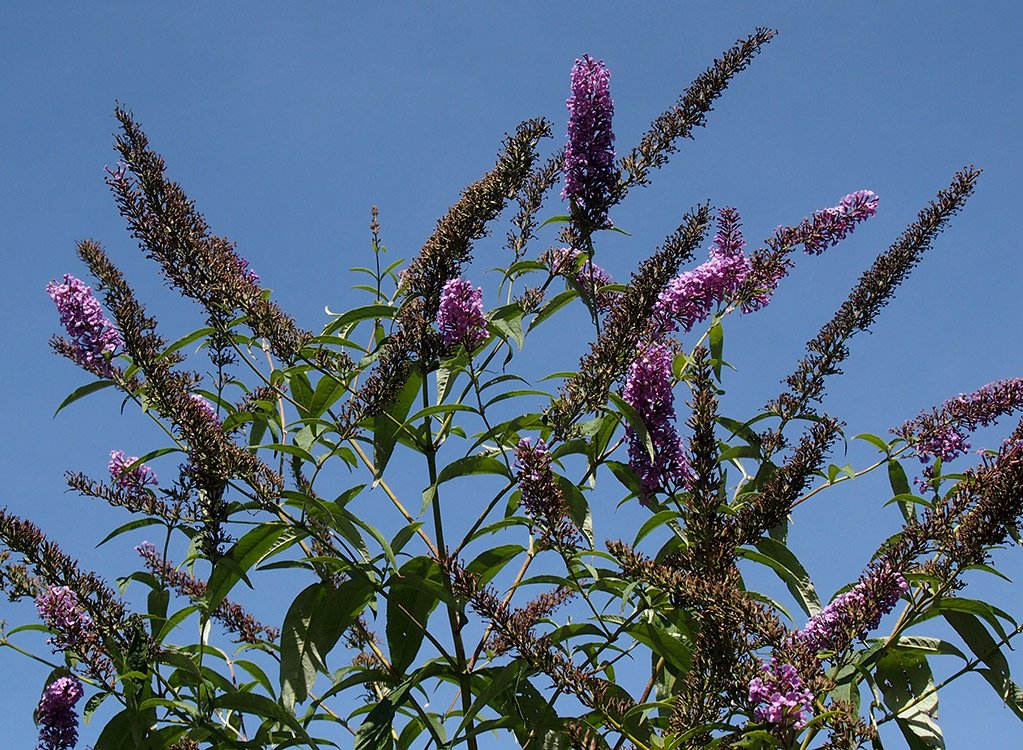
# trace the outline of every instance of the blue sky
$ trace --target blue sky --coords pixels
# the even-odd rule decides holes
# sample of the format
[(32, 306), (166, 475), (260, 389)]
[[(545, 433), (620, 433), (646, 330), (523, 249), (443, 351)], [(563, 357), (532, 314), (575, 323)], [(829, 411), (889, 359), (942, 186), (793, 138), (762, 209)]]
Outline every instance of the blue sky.
[[(322, 325), (324, 311), (362, 302), (346, 269), (367, 262), (369, 206), (379, 204), (385, 242), (395, 257), (413, 255), (459, 190), (490, 165), (502, 135), (524, 118), (545, 115), (563, 137), (569, 69), (584, 51), (611, 67), (619, 153), (631, 147), (648, 125), (719, 52), (760, 24), (782, 33), (724, 95), (706, 128), (613, 217), (631, 236), (605, 239), (597, 261), (621, 279), (658, 244), (684, 210), (703, 199), (740, 208), (751, 243), (860, 187), (881, 195), (879, 215), (833, 252), (801, 263), (771, 308), (727, 327), (726, 351), (737, 368), (726, 403), (738, 417), (764, 404), (857, 276), (962, 164), (985, 168), (977, 194), (876, 324), (872, 335), (856, 338), (845, 375), (832, 383), (826, 407), (848, 421), (849, 434), (884, 431), (938, 401), (998, 378), (1023, 375), (1018, 300), (1023, 275), (1018, 253), (1020, 69), (1016, 35), (1023, 17), (1017, 3), (655, 3), (373, 4), (309, 3), (298, 5), (226, 2), (213, 5), (112, 3), (54, 7), (10, 4), (0, 25), (0, 84), (8, 102), (0, 122), (0, 246), (7, 268), (0, 281), (4, 318), (1, 377), (7, 397), (6, 483), (0, 503), (38, 522), (69, 551), (113, 579), (135, 541), (92, 548), (124, 515), (65, 493), (61, 474), (69, 468), (101, 476), (110, 448), (139, 453), (157, 446), (158, 435), (107, 392), (50, 419), (62, 397), (89, 378), (51, 353), (46, 342), (59, 325), (44, 284), (66, 272), (85, 276), (73, 253), (76, 239), (101, 239), (172, 337), (202, 324), (194, 309), (167, 292), (128, 236), (103, 184), (103, 165), (112, 164), (113, 103), (126, 103), (216, 231), (232, 238), (279, 300), (308, 329)], [(880, 511), (885, 489), (867, 483), (823, 499), (797, 518), (793, 540), (825, 596), (855, 576), (895, 520)], [(1020, 741), (1023, 731), (978, 677), (968, 677), (942, 701), (941, 717), (950, 748), (967, 747), (981, 728), (992, 747)], [(3, 650), (1, 696), (5, 709), (4, 746), (28, 747), (36, 738), (30, 717), (46, 672)], [(502, 227), (479, 247), (472, 277), (485, 284), (485, 270), (501, 263)], [(981, 590), (1020, 616), (1018, 589), (991, 583)], [(996, 558), (1010, 575), (1023, 573), (1023, 554), (1011, 549)], [(3, 603), (0, 615), (14, 625), (26, 621), (30, 609)], [(559, 344), (578, 351), (589, 333), (568, 328)]]

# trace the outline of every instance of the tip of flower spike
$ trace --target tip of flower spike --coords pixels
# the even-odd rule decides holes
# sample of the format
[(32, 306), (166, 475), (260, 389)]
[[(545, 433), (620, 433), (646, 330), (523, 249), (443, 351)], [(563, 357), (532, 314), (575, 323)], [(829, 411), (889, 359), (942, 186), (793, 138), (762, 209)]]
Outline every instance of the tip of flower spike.
[(778, 241), (785, 245), (792, 246), (802, 244), (807, 253), (818, 254), (835, 245), (854, 231), (857, 224), (876, 214), (879, 198), (873, 191), (862, 189), (844, 196), (837, 205), (814, 212), (812, 216), (793, 227), (780, 226), (774, 235)]
[(614, 106), (610, 94), (610, 72), (603, 62), (586, 55), (577, 60), (571, 71), (571, 96), (565, 101), (569, 111), (568, 134), (564, 160), (565, 185), (562, 191), (562, 199), (571, 202), (574, 216), (582, 215), (594, 228), (608, 225), (608, 205), (616, 177), (614, 170), (614, 134), (612, 128)]
[(99, 302), (93, 295), (91, 288), (79, 279), (69, 274), (64, 274), (62, 284), (52, 280), (45, 289), (56, 306), (61, 322), (72, 341), (63, 353), (85, 369), (102, 377), (112, 377), (116, 371), (110, 360), (124, 343), (121, 334), (111, 321), (107, 319)]
[(446, 282), (442, 290), (436, 321), (444, 344), (449, 347), (462, 344), (471, 352), (486, 341), (488, 336), (482, 301), (482, 288), (474, 288), (470, 281), (455, 277)]

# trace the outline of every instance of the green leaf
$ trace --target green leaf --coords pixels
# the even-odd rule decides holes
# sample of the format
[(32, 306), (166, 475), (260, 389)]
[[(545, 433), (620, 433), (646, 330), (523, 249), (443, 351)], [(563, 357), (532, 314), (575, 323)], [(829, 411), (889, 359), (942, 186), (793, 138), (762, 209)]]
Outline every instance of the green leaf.
[(657, 626), (650, 622), (643, 621), (631, 624), (626, 631), (638, 641), (649, 647), (655, 654), (665, 659), (666, 664), (670, 665), (680, 672), (685, 674), (691, 667), (691, 649), (687, 637), (675, 630)]
[(388, 319), (393, 317), (397, 312), (397, 308), (387, 305), (374, 304), (355, 308), (340, 315), (324, 328), (324, 335), (329, 335), (337, 331), (364, 320)]
[(381, 477), (399, 438), (400, 432), (411, 407), (418, 395), (422, 380), (422, 376), (418, 369), (412, 368), (409, 377), (395, 401), (374, 418), (373, 432), (374, 460), (377, 478)]
[(678, 511), (673, 510), (663, 510), (658, 512), (645, 521), (637, 533), (632, 545), (634, 548), (638, 546), (639, 542), (655, 529), (664, 524), (679, 517)]
[(882, 437), (869, 433), (862, 433), (857, 435), (852, 439), (857, 440), (863, 440), (875, 446), (878, 450), (886, 455), (890, 453), (890, 448), (888, 443)]
[(1007, 633), (999, 618), (1003, 619), (1015, 627), (1015, 623), (1011, 616), (1002, 610), (988, 603), (963, 597), (946, 597), (935, 603), (924, 616), (920, 617), (921, 621), (940, 614), (944, 615), (950, 612), (955, 612), (975, 615), (985, 620), (1002, 639), (1007, 638)]
[(507, 466), (504, 462), (491, 456), (470, 455), (456, 460), (444, 467), (438, 475), (437, 486), (458, 477), (482, 474), (494, 474), (512, 478)]
[(549, 398), (550, 394), (544, 391), (535, 389), (515, 389), (496, 395), (484, 404), (484, 409), (490, 408), (494, 404), (498, 403), (505, 400), (526, 396), (540, 396), (545, 398)]
[(467, 571), (475, 575), (482, 586), (490, 582), (508, 563), (526, 549), (519, 544), (507, 544), (487, 550), (476, 557), (467, 567)]
[(642, 490), (640, 481), (631, 467), (621, 462), (609, 460), (604, 463), (624, 487), (630, 491), (634, 495), (639, 496)]
[(628, 424), (643, 443), (651, 459), (655, 459), (655, 451), (652, 439), (642, 418), (634, 408), (615, 393), (609, 393), (609, 399), (623, 416), (626, 420)]
[[(505, 274), (507, 276), (515, 275), (518, 276), (524, 275), (526, 272), (540, 270), (548, 270), (548, 265), (540, 261), (534, 260), (521, 260), (514, 263), (506, 269)], [(495, 270), (503, 270), (501, 269), (492, 269)]]
[(160, 353), (158, 359), (166, 358), (170, 354), (179, 350), (199, 339), (215, 332), (215, 329), (208, 327), (204, 327), (190, 333), (178, 339)]
[(755, 544), (760, 555), (751, 557), (745, 553), (749, 550), (742, 550), (742, 555), (768, 565), (782, 580), (803, 611), (811, 617), (822, 609), (821, 603), (814, 586), (807, 572), (798, 559), (784, 543), (770, 537), (763, 537)]
[(1023, 704), (1021, 706), (1019, 688), (1011, 679), (1008, 661), (995, 640), (975, 615), (959, 612), (945, 611), (943, 616), (963, 640), (975, 656), (985, 665), (986, 669), (977, 670), (992, 687), (1003, 701), (1017, 717), (1023, 720)]
[(256, 681), (272, 697), (276, 695), (272, 684), (269, 678), (262, 668), (253, 662), (245, 659), (236, 659), (234, 662), (235, 666), (245, 670), (249, 675), (253, 677)]
[(560, 293), (544, 304), (535, 315), (529, 324), (528, 331), (531, 331), (548, 319), (578, 296), (578, 294), (573, 288)]
[(84, 722), (87, 724), (91, 721), (92, 716), (100, 706), (112, 693), (104, 691), (96, 693), (89, 697), (84, 707), (82, 717)]
[(330, 584), (322, 582), (310, 585), (297, 596), (288, 609), (281, 632), (281, 649), (280, 682), (282, 703), (289, 708), (306, 700), (318, 673), (327, 671), (326, 658), (346, 629), (350, 626), (372, 598), (373, 588), (366, 578), (351, 578), (334, 589)]
[(749, 444), (755, 446), (760, 446), (762, 441), (759, 435), (750, 425), (757, 421), (761, 421), (759, 417), (744, 423), (727, 417), (719, 416), (716, 421), (730, 431), (730, 434), (726, 441), (733, 436), (737, 436), (744, 440)]
[(303, 370), (298, 368), (293, 368), (288, 370), (288, 383), (291, 390), (293, 399), (297, 405), (300, 411), (304, 411), (312, 400), (314, 392), (310, 380)]
[(435, 561), (427, 557), (416, 557), (408, 561), (393, 575), (386, 586), (388, 593), (386, 630), (392, 666), (398, 674), (402, 674), (410, 667), (419, 651), (429, 617), (440, 601), (439, 592), (442, 588), (443, 572)]
[(283, 523), (267, 522), (255, 527), (236, 542), (227, 555), (216, 563), (209, 578), (205, 599), (208, 610), (212, 611), (225, 599), (232, 588), (240, 580), (274, 548), (284, 533), (290, 530)]
[(379, 701), (369, 713), (357, 731), (354, 740), (353, 750), (391, 750), (393, 746), (393, 731), (392, 727), (397, 708), (406, 691), (402, 690), (400, 694), (393, 693)]
[(721, 373), (723, 350), (723, 330), (720, 322), (715, 322), (709, 332), (709, 342), (711, 361), (716, 379), (720, 381), (721, 377)]
[(134, 712), (125, 709), (115, 715), (108, 721), (94, 746), (94, 750), (137, 750), (134, 736), (135, 720)]
[(80, 387), (75, 390), (63, 400), (54, 413), (54, 417), (67, 406), (85, 396), (95, 392), (114, 385), (113, 380), (98, 380)]
[[(953, 655), (959, 657), (965, 662), (969, 661), (965, 654), (953, 644), (938, 638), (922, 636), (910, 636), (904, 635), (899, 637), (896, 644), (899, 648), (909, 650), (917, 650), (926, 654)], [(887, 639), (878, 639), (878, 643), (886, 643)]]
[[(929, 748), (944, 748), (943, 735), (937, 722), (938, 712), (938, 692), (931, 692), (934, 687), (934, 679), (926, 658), (918, 652), (893, 648), (878, 660), (875, 675), (888, 709), (894, 713), (898, 725), (912, 750), (923, 750)], [(919, 699), (926, 693), (926, 697)]]
[(721, 463), (735, 459), (741, 458), (760, 459), (762, 456), (762, 452), (758, 446), (750, 445), (739, 445), (735, 446), (730, 446), (721, 451), (717, 459)]
[(116, 528), (108, 534), (97, 544), (97, 548), (103, 545), (114, 538), (130, 531), (152, 525), (162, 524), (164, 521), (158, 518), (149, 518), (147, 517), (130, 521)]
[(508, 689), (499, 692), (491, 698), (490, 704), (499, 715), (507, 719), (520, 744), (533, 750), (537, 750), (536, 745), (525, 745), (531, 738), (542, 735), (546, 729), (552, 728), (559, 723), (557, 716), (545, 697), (528, 680), (529, 668), (521, 665), (521, 673)]
[(515, 342), (520, 351), (524, 345), (524, 333), (522, 327), (522, 321), (524, 314), (521, 305), (517, 302), (494, 309), (488, 317), (488, 326), (493, 333), (506, 339), (510, 339)]
[(512, 686), (514, 682), (521, 678), (525, 668), (521, 662), (514, 661), (509, 664), (495, 670), (478, 670), (473, 675), (474, 682), (483, 682), (484, 686), (480, 689), (474, 689), (473, 694), (477, 697), (469, 710), (463, 717), (461, 722), (453, 734), (453, 738), (457, 738), (479, 712)]
[(323, 415), (344, 393), (346, 389), (345, 383), (329, 374), (324, 374), (318, 382), (315, 390), (308, 401), (305, 409), (299, 409), (300, 416), (304, 419), (316, 419)]
[(553, 223), (571, 223), (571, 216), (567, 215), (556, 215), (549, 218), (542, 223), (538, 228), (538, 229)]
[[(887, 463), (888, 474), (891, 487), (895, 496), (913, 494), (904, 469), (897, 460), (891, 459)], [(916, 519), (915, 508), (913, 504), (903, 501), (899, 501), (899, 507), (904, 517), (907, 521)]]
[(308, 735), (296, 718), (276, 702), (265, 696), (255, 693), (239, 691), (220, 695), (213, 701), (214, 708), (237, 711), (251, 714), (275, 721), (283, 726), (291, 728), (303, 741), (310, 743), (311, 747), (318, 748), (318, 744)]
[(556, 473), (555, 478), (565, 497), (568, 507), (569, 514), (573, 522), (587, 540), (591, 548), (594, 546), (593, 521), (592, 513), (586, 498), (578, 486), (568, 478)]
[(317, 463), (315, 457), (306, 450), (296, 445), (277, 443), (273, 443), (256, 446), (256, 449), (266, 449), (285, 454), (297, 457), (308, 463), (313, 464)]
[(427, 417), (431, 417), (440, 414), (446, 414), (461, 411), (466, 411), (477, 412), (474, 408), (463, 404), (452, 403), (448, 404), (438, 404), (421, 409), (410, 416), (405, 421), (404, 426), (409, 426)]

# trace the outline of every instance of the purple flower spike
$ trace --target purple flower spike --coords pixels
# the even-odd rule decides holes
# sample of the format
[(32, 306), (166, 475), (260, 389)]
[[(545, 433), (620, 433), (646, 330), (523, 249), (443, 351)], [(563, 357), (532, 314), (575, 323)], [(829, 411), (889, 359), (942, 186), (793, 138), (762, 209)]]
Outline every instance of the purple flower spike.
[(77, 650), (83, 647), (90, 638), (93, 627), (93, 620), (84, 610), (77, 594), (67, 586), (52, 586), (36, 597), (35, 603), (41, 618), (48, 628), (54, 633), (48, 641), (54, 647), (54, 651), (70, 649)]
[(801, 679), (792, 665), (779, 663), (774, 657), (770, 663), (762, 666), (763, 676), (754, 678), (749, 685), (749, 700), (754, 703), (754, 717), (756, 721), (772, 724), (780, 728), (802, 729), (813, 715), (812, 705), (813, 695), (803, 687)]
[(607, 210), (616, 179), (614, 168), (614, 134), (612, 128), (614, 108), (609, 89), (610, 72), (603, 63), (584, 55), (582, 59), (577, 59), (571, 73), (571, 96), (566, 103), (569, 111), (568, 134), (564, 166), (566, 179), (561, 198), (567, 199), (575, 210), (582, 212), (593, 226), (600, 227), (608, 224)]
[(71, 750), (78, 742), (78, 717), (74, 709), (75, 705), (83, 695), (83, 687), (78, 679), (66, 676), (56, 679), (46, 687), (37, 709), (36, 716), (39, 727), (39, 739), (36, 750)]
[(534, 517), (542, 514), (550, 499), (558, 494), (557, 485), (552, 472), (552, 460), (547, 444), (540, 438), (533, 445), (528, 438), (522, 438), (515, 450), (517, 474), (516, 479), (522, 494), (522, 503), (528, 513)]
[(139, 459), (133, 456), (126, 457), (123, 451), (110, 451), (110, 459), (108, 467), (112, 483), (118, 488), (133, 496), (137, 497), (145, 494), (147, 485), (157, 486), (157, 477), (154, 471), (148, 466), (144, 464), (140, 464), (130, 471), (125, 470)]
[(856, 225), (876, 214), (879, 199), (876, 194), (868, 190), (860, 190), (844, 197), (837, 206), (818, 211), (795, 227), (780, 227), (776, 233), (776, 237), (782, 244), (790, 246), (802, 244), (807, 253), (818, 254), (836, 244), (854, 231)]
[(488, 336), (482, 302), (482, 288), (473, 289), (472, 283), (459, 277), (448, 281), (443, 287), (437, 317), (437, 322), (443, 343), (448, 347), (463, 343), (468, 351), (473, 351), (486, 341)]
[(654, 448), (652, 460), (644, 440), (629, 427), (628, 431), (630, 465), (640, 478), (642, 488), (641, 501), (646, 502), (650, 494), (671, 484), (688, 486), (692, 479), (690, 466), (675, 426), (676, 417), (672, 384), (672, 352), (667, 346), (655, 343), (647, 347), (633, 363), (628, 372), (623, 398), (640, 414), (646, 427)]
[(687, 333), (698, 323), (706, 319), (717, 306), (742, 286), (750, 272), (750, 262), (743, 252), (745, 244), (742, 236), (739, 215), (735, 208), (724, 208), (719, 211), (718, 230), (709, 252), (709, 260), (691, 271), (686, 272), (673, 279), (661, 293), (655, 307), (655, 317), (658, 322), (658, 334), (664, 336), (680, 327), (683, 334)]
[(1023, 409), (1023, 379), (1015, 378), (991, 383), (969, 394), (961, 394), (929, 412), (925, 411), (916, 418), (908, 421), (891, 432), (913, 443), (918, 457), (925, 464), (933, 458), (939, 458), (944, 462), (950, 461), (969, 451), (971, 446), (967, 439), (968, 435), (977, 429), (991, 425), (1000, 417)]
[(99, 302), (92, 294), (91, 288), (75, 277), (65, 273), (63, 283), (51, 282), (47, 285), (47, 292), (56, 305), (62, 322), (72, 340), (72, 359), (85, 369), (101, 377), (112, 377), (117, 370), (109, 361), (123, 342), (119, 331), (105, 316)]
[(863, 638), (880, 624), (881, 618), (892, 610), (910, 586), (901, 573), (886, 566), (879, 566), (863, 576), (852, 589), (834, 598), (828, 605), (809, 620), (802, 630), (796, 633), (795, 638), (806, 644), (814, 651), (828, 650), (837, 652), (845, 648), (856, 638)]

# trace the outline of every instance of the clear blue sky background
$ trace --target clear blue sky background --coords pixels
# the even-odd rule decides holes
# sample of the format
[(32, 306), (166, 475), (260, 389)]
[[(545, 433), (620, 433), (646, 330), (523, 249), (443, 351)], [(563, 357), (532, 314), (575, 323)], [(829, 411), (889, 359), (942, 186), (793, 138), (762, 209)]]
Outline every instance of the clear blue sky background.
[[(605, 239), (598, 261), (621, 279), (670, 231), (685, 208), (705, 199), (740, 208), (751, 243), (860, 187), (881, 195), (880, 214), (834, 252), (802, 263), (770, 309), (729, 325), (726, 350), (740, 371), (728, 380), (733, 417), (747, 414), (766, 401), (856, 277), (963, 163), (985, 167), (978, 193), (868, 336), (857, 337), (845, 376), (833, 382), (826, 408), (847, 420), (850, 434), (884, 431), (930, 405), (998, 378), (1023, 375), (1018, 302), (1023, 273), (1017, 259), (1021, 161), (1018, 32), (1023, 21), (1019, 3), (510, 3), (280, 4), (227, 2), (214, 4), (63, 4), (60, 10), (9, 2), (0, 16), (0, 87), (7, 101), (0, 123), (0, 245), (6, 268), (0, 280), (3, 393), (7, 393), (3, 504), (38, 522), (71, 552), (113, 579), (139, 539), (92, 548), (124, 514), (65, 493), (61, 474), (69, 468), (102, 476), (110, 448), (139, 453), (159, 445), (157, 434), (107, 392), (50, 419), (62, 397), (89, 378), (47, 349), (58, 322), (43, 286), (66, 271), (85, 276), (72, 251), (77, 238), (102, 240), (173, 337), (202, 323), (194, 309), (165, 290), (126, 233), (103, 183), (103, 165), (112, 163), (113, 102), (128, 104), (217, 232), (232, 237), (285, 307), (310, 329), (323, 323), (323, 309), (361, 303), (346, 269), (367, 262), (369, 206), (379, 204), (385, 241), (394, 255), (412, 256), (460, 189), (490, 165), (502, 134), (525, 117), (548, 116), (562, 138), (570, 66), (585, 51), (611, 67), (619, 151), (624, 152), (716, 54), (760, 24), (783, 32), (725, 94), (706, 129), (614, 216), (633, 236)], [(882, 506), (885, 486), (867, 483), (823, 498), (799, 517), (792, 538), (825, 596), (854, 577), (896, 520)], [(971, 675), (943, 698), (940, 714), (950, 748), (975, 747), (979, 731), (990, 748), (1018, 744), (1023, 730), (980, 678)], [(31, 747), (36, 739), (31, 717), (46, 672), (7, 650), (0, 653), (3, 748)], [(474, 279), (503, 260), (503, 229), (478, 248)], [(1020, 616), (1019, 589), (987, 583), (980, 590)], [(1011, 575), (1023, 573), (1023, 553), (1012, 548), (996, 558)], [(3, 603), (0, 613), (12, 625), (28, 621), (32, 608)], [(563, 329), (566, 350), (581, 348), (589, 332)], [(96, 725), (83, 730), (84, 741), (95, 740)]]

